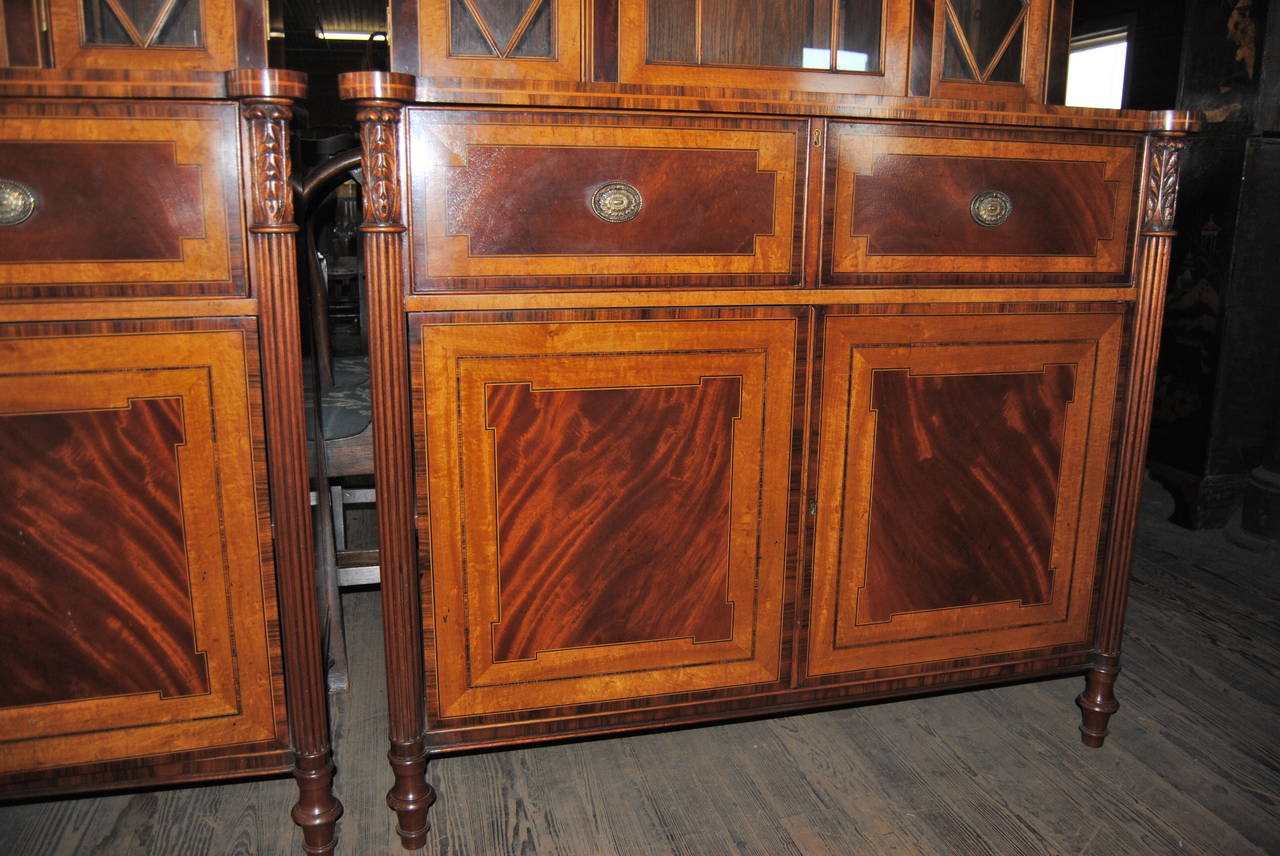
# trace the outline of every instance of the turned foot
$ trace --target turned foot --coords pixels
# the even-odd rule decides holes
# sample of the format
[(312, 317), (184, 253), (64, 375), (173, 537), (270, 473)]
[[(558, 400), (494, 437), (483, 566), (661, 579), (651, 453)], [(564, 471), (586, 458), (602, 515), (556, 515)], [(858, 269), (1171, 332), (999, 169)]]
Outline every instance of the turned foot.
[(322, 755), (308, 756), (299, 756), (293, 773), (299, 788), (299, 801), (292, 809), (291, 816), (295, 823), (302, 828), (304, 839), (304, 852), (313, 856), (326, 856), (333, 853), (337, 842), (336, 825), (344, 810), (332, 791), (333, 766), (330, 754), (326, 752)]
[(387, 795), (387, 803), (397, 814), (397, 832), (405, 849), (416, 850), (425, 846), (427, 833), (430, 828), (428, 821), (428, 811), (436, 798), (435, 792), (425, 780), (426, 759), (424, 750), (420, 743), (402, 744), (393, 741), (388, 757), (395, 775), (395, 784)]
[(1080, 728), (1083, 745), (1093, 748), (1101, 748), (1108, 733), (1109, 719), (1120, 708), (1114, 694), (1114, 685), (1120, 669), (1118, 665), (1108, 664), (1093, 668), (1086, 674), (1086, 688), (1075, 700), (1082, 712), (1082, 720)]

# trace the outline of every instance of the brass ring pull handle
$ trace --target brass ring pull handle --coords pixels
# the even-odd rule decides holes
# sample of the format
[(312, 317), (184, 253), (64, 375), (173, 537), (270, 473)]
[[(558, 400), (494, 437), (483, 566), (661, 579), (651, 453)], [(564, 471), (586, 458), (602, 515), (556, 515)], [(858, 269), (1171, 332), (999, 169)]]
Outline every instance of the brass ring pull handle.
[(1013, 208), (1012, 202), (1009, 196), (1001, 191), (988, 189), (980, 192), (973, 197), (970, 207), (972, 218), (980, 225), (986, 227), (996, 227), (1006, 222), (1012, 214)]
[(612, 181), (599, 186), (593, 193), (590, 204), (592, 212), (603, 221), (614, 223), (620, 223), (634, 219), (640, 212), (644, 203), (641, 195), (637, 188), (625, 181)]
[(36, 207), (36, 196), (30, 187), (18, 181), (0, 178), (0, 226), (12, 226), (20, 224), (27, 220), (34, 214)]

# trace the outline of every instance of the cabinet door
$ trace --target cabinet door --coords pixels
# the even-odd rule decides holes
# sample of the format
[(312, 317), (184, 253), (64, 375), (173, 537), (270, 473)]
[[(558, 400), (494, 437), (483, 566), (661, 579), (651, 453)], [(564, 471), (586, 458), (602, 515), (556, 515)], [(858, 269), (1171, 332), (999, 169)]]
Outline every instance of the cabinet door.
[(807, 675), (848, 674), (915, 664), (938, 670), (960, 661), (1008, 662), (1054, 646), (1088, 647), (1095, 568), (1116, 389), (1122, 314), (1110, 308), (1096, 312), (978, 315), (828, 315), (823, 322), (823, 358)]
[(1065, 75), (1065, 55), (1068, 49), (1071, 2), (1060, 0), (938, 0), (933, 6), (931, 97), (1002, 102), (1045, 102), (1051, 76), (1056, 89), (1059, 76)]
[(197, 778), (227, 767), (218, 758), (236, 757), (236, 770), (286, 769), (288, 762), (263, 455), (256, 337), (252, 320), (228, 319), (214, 321), (106, 322), (0, 327), (0, 498), (6, 523), (0, 535), (0, 782), (8, 789), (40, 789), (43, 780), (66, 790), (100, 784)]
[[(394, 68), (427, 77), (445, 77), (577, 81), (583, 79), (583, 3), (579, 0), (422, 0), (416, 3), (397, 0), (391, 4)], [(414, 42), (408, 46), (399, 43), (405, 40)]]
[(787, 677), (783, 633), (791, 467), (806, 310), (768, 309), (481, 315), (435, 313), (411, 316), (414, 412), (418, 467), (419, 539), (431, 558), (423, 605), (430, 723), (436, 732), (499, 720), (540, 719), (545, 732), (556, 708), (578, 705), (577, 714), (661, 705), (663, 697), (775, 685)]
[(265, 64), (266, 35), (263, 4), (258, 0), (60, 0), (47, 0), (53, 53), (51, 66), (60, 69), (142, 69), (222, 72), (235, 68)]
[(624, 83), (727, 87), (778, 90), (800, 90), (895, 95), (906, 95), (908, 43), (910, 39), (910, 5), (894, 0), (626, 0), (619, 0), (619, 80)]

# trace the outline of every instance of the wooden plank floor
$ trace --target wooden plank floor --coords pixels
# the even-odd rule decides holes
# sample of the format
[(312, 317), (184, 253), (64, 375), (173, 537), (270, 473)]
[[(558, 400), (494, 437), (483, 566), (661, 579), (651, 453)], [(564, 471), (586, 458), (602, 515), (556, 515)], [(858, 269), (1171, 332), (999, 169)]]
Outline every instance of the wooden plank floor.
[[(440, 792), (426, 853), (459, 856), (655, 856), (914, 854), (1124, 854), (1280, 854), (1280, 624), (1280, 559), (1236, 549), (1218, 532), (1187, 532), (1163, 521), (1171, 509), (1166, 496), (1150, 484), (1140, 529), (1123, 673), (1117, 689), (1122, 706), (1104, 750), (1081, 747), (1073, 698), (1083, 683), (1076, 677), (772, 719), (451, 758), (431, 764), (430, 777)], [(286, 814), (295, 794), (291, 780), (279, 779), (14, 805), (0, 808), (0, 854), (164, 854), (275, 854), (300, 852), (300, 840)], [(341, 797), (346, 805), (339, 852), (350, 854), (401, 853), (382, 797), (391, 782), (384, 759), (385, 718), (377, 595), (365, 592), (347, 596), (353, 690), (333, 700)]]

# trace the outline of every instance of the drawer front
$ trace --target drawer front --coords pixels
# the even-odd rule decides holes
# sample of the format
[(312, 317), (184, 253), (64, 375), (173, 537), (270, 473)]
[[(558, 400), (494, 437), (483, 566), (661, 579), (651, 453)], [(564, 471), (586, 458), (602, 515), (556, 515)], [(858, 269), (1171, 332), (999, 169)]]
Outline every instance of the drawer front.
[(0, 298), (111, 296), (238, 296), (246, 293), (243, 274), (236, 105), (53, 104), (37, 105), (19, 102), (0, 106), (0, 193), (4, 202), (0, 223)]
[(954, 282), (999, 276), (1006, 281), (1128, 281), (1141, 141), (1129, 138), (998, 132), (983, 134), (951, 128), (923, 129), (904, 126), (832, 123), (829, 137), (827, 174), (829, 235), (825, 246), (824, 281), (833, 284), (876, 284), (891, 280)]
[(147, 780), (147, 766), (160, 763), (172, 773), (193, 757), (209, 759), (217, 770), (217, 756), (275, 755), (277, 769), (287, 746), (263, 459), (256, 334), (249, 319), (0, 327), (0, 494), (8, 523), (0, 534), (0, 664), (0, 780), (9, 784), (54, 768), (79, 766), (78, 781), (89, 782), (88, 765), (116, 765), (119, 781)]
[(824, 358), (817, 466), (817, 506), (813, 522), (811, 601), (805, 674), (868, 681), (906, 668), (945, 669), (949, 662), (983, 657), (988, 666), (1059, 645), (1087, 649), (1118, 371), (1123, 314), (1114, 310), (1056, 314), (856, 315), (834, 311), (822, 321)]
[(782, 632), (789, 584), (788, 557), (792, 434), (803, 373), (804, 310), (768, 309), (662, 310), (499, 315), (430, 313), (411, 316), (415, 440), (419, 471), (419, 542), (431, 551), (423, 602), (430, 723), (443, 731), (508, 721), (556, 719), (554, 711), (576, 706), (576, 714), (661, 706), (677, 694), (701, 693), (703, 698), (778, 688), (789, 674), (789, 641)]
[(791, 286), (799, 283), (801, 255), (798, 248), (806, 122), (744, 119), (629, 117), (599, 115), (456, 112), (409, 110), (411, 211), (416, 251), (415, 289), (588, 287), (620, 282), (637, 287), (701, 284)]

